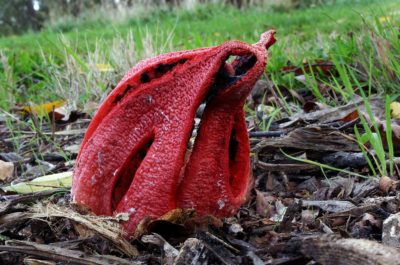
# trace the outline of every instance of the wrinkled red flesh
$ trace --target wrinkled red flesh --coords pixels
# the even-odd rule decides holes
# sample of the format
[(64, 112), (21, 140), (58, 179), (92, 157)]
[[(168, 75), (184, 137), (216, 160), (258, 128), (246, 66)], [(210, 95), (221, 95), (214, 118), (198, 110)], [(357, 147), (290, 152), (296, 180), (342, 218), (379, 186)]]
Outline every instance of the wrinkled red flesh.
[[(227, 216), (233, 214), (244, 200), (249, 178), (249, 146), (245, 120), (242, 108), (246, 97), (264, 70), (266, 62), (266, 48), (274, 42), (273, 31), (262, 35), (261, 41), (254, 45), (233, 41), (211, 48), (171, 53), (141, 62), (128, 73), (102, 104), (92, 121), (83, 140), (74, 173), (72, 191), (73, 201), (89, 206), (94, 213), (101, 215), (111, 215), (115, 213), (127, 212), (131, 218), (123, 224), (127, 235), (131, 235), (140, 221), (147, 216), (158, 217), (177, 207), (194, 208), (201, 214), (213, 214), (217, 216)], [(207, 103), (193, 150), (186, 165), (185, 159), (186, 147), (189, 140), (196, 111), (200, 104), (205, 99)], [(237, 56), (233, 63), (226, 63), (228, 56)], [(204, 197), (204, 193), (213, 195)]]
[(133, 151), (132, 153), (125, 162), (118, 173), (117, 179), (115, 185), (113, 189), (112, 209), (115, 209), (122, 198), (126, 193), (131, 185), (135, 174), (140, 165), (147, 154), (148, 150), (152, 144), (154, 140), (154, 135), (150, 135), (149, 137), (143, 138), (140, 144), (138, 149)]
[[(179, 188), (178, 197), (178, 207), (183, 208), (194, 208), (200, 214), (210, 214), (222, 217), (232, 215), (240, 206), (244, 201), (247, 190), (250, 170), (249, 155), (250, 150), (249, 147), (247, 129), (242, 110), (232, 113), (227, 109), (216, 112), (216, 109), (209, 107), (204, 114), (200, 128), (199, 134), (196, 139), (195, 145), (189, 161), (185, 171), (185, 175)], [(221, 136), (219, 137), (208, 137), (209, 133)], [(213, 114), (217, 114), (218, 119), (214, 119)]]

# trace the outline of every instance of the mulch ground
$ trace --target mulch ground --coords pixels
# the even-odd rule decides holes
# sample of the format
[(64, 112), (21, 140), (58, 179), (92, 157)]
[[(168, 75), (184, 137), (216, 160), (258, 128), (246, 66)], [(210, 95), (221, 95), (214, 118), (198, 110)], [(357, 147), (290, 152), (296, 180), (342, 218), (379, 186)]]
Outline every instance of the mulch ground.
[[(119, 235), (118, 218), (94, 217), (70, 203), (70, 193), (68, 188), (49, 189), (38, 193), (24, 194), (0, 192), (0, 263), (5, 264), (190, 264), (288, 264), (399, 264), (399, 251), (382, 243), (383, 221), (399, 211), (398, 183), (400, 159), (394, 158), (394, 176), (373, 177), (368, 163), (355, 140), (354, 127), (362, 128), (359, 118), (363, 113), (363, 102), (360, 98), (333, 108), (308, 100), (306, 93), (287, 94), (288, 101), (302, 100), (304, 108), (270, 123), (268, 133), (260, 130), (260, 121), (268, 122), (268, 113), (261, 108), (270, 102), (279, 100), (266, 81), (259, 81), (257, 90), (249, 100), (249, 104), (258, 109), (257, 114), (247, 116), (251, 144), (252, 182), (247, 201), (234, 216), (222, 220), (211, 216), (197, 217), (193, 211), (176, 210), (157, 220), (143, 223), (134, 239), (126, 240)], [(12, 162), (15, 168), (11, 178), (3, 180), (3, 186), (33, 179), (40, 176), (72, 170), (86, 128), (90, 121), (90, 115), (74, 111), (63, 117), (51, 113), (46, 120), (31, 114), (26, 115), (16, 112), (2, 113), (0, 117), (0, 160)], [(384, 102), (377, 97), (369, 101), (379, 122)], [(395, 151), (399, 154), (400, 150), (396, 144), (398, 140), (394, 132)], [(260, 102), (259, 89), (268, 96)]]

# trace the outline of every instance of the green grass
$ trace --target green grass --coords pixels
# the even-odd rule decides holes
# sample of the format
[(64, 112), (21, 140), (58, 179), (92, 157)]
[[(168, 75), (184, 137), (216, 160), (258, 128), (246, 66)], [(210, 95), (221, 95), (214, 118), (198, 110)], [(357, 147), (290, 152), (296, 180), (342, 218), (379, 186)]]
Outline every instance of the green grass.
[[(297, 113), (301, 106), (286, 96), (287, 90), (306, 89), (318, 102), (333, 106), (344, 104), (354, 99), (357, 94), (363, 97), (368, 108), (368, 97), (375, 94), (386, 95), (385, 113), (386, 135), (380, 135), (372, 111), (366, 111), (371, 124), (361, 117), (361, 128), (355, 130), (355, 138), (369, 163), (372, 175), (393, 175), (393, 158), (397, 150), (393, 150), (389, 105), (400, 93), (400, 47), (398, 25), (400, 21), (400, 7), (397, 0), (365, 0), (359, 3), (350, 0), (340, 4), (305, 9), (280, 11), (269, 6), (254, 6), (239, 10), (229, 6), (201, 5), (192, 10), (177, 9), (167, 10), (162, 8), (151, 10), (139, 10), (120, 17), (116, 13), (106, 17), (103, 13), (90, 14), (77, 19), (63, 18), (47, 27), (41, 32), (0, 38), (0, 109), (7, 111), (19, 104), (23, 105), (38, 104), (57, 99), (65, 99), (72, 110), (83, 109), (88, 101), (99, 102), (117, 83), (125, 72), (143, 58), (172, 50), (188, 49), (216, 45), (228, 40), (237, 39), (251, 43), (257, 41), (261, 33), (269, 29), (277, 29), (277, 43), (271, 48), (267, 71), (263, 77), (272, 83), (279, 101), (267, 110), (269, 119), (260, 121), (259, 129), (268, 131), (274, 120)], [(45, 120), (29, 120), (20, 124), (9, 118), (5, 121), (13, 140), (13, 147), (18, 153), (27, 148), (21, 144), (22, 128), (28, 128), (37, 134), (28, 144), (33, 148), (50, 142), (69, 160), (67, 156), (52, 139), (43, 134), (41, 124), (50, 122)], [(334, 72), (329, 75), (317, 69), (305, 74), (302, 79), (292, 73), (284, 73), (281, 68), (292, 65), (302, 68), (303, 72), (317, 60), (332, 63)], [(322, 164), (318, 162), (287, 156), (293, 159), (313, 164), (324, 170), (338, 171), (345, 174), (360, 176), (360, 174)], [(254, 116), (256, 112), (246, 105), (246, 112)], [(321, 85), (329, 88), (330, 94), (323, 93)], [(103, 70), (97, 64), (105, 64), (109, 69)], [(33, 155), (40, 158), (40, 153), (32, 150)]]
[[(256, 42), (263, 31), (273, 28), (277, 30), (278, 43), (272, 48), (268, 69), (275, 83), (293, 88), (304, 86), (289, 75), (282, 75), (280, 69), (289, 63), (297, 65), (304, 61), (312, 62), (316, 59), (332, 60), (339, 68), (339, 80), (324, 79), (324, 81), (340, 90), (343, 83), (345, 88), (353, 85), (348, 79), (349, 71), (357, 75), (363, 74), (367, 76), (365, 81), (379, 91), (392, 91), (399, 84), (393, 81), (399, 74), (400, 66), (398, 58), (400, 48), (396, 33), (389, 26), (399, 21), (400, 8), (395, 0), (370, 0), (359, 3), (352, 1), (332, 6), (278, 12), (269, 7), (251, 7), (241, 10), (226, 6), (217, 6), (211, 5), (199, 6), (193, 10), (180, 10), (168, 11), (161, 9), (154, 11), (146, 11), (116, 22), (103, 19), (99, 16), (85, 16), (79, 19), (67, 19), (48, 27), (41, 32), (0, 38), (0, 50), (3, 55), (3, 62), (0, 66), (0, 107), (8, 109), (17, 103), (43, 102), (61, 97), (73, 101), (75, 105), (91, 99), (98, 100), (104, 92), (114, 86), (123, 73), (140, 58), (170, 50), (188, 49), (219, 44), (225, 40), (238, 39), (248, 42)], [(123, 49), (130, 49), (129, 57), (120, 51), (120, 57), (112, 57), (111, 53), (116, 51), (115, 43), (124, 41), (130, 33), (131, 37)], [(95, 63), (111, 64), (116, 71), (112, 73), (100, 73), (92, 67)], [(386, 41), (390, 42), (392, 46), (379, 54), (376, 50), (376, 45)], [(320, 77), (310, 75), (308, 87), (318, 94), (318, 89), (311, 83)], [(390, 23), (379, 21), (386, 16), (390, 17)], [(377, 68), (374, 64), (376, 59), (381, 59)], [(151, 52), (147, 51), (149, 44), (146, 40), (151, 42)], [(375, 36), (372, 40), (371, 33)]]

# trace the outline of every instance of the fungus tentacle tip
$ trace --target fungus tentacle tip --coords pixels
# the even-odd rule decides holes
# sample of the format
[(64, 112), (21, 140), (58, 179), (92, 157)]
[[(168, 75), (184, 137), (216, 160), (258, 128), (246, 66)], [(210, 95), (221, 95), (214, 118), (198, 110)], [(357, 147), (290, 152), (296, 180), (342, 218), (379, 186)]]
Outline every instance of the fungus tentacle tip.
[(269, 47), (273, 45), (276, 41), (276, 40), (275, 36), (276, 32), (275, 30), (270, 30), (266, 32), (265, 32), (262, 34), (261, 34), (259, 42), (256, 43), (257, 46), (260, 46), (266, 48), (264, 49), (269, 49)]

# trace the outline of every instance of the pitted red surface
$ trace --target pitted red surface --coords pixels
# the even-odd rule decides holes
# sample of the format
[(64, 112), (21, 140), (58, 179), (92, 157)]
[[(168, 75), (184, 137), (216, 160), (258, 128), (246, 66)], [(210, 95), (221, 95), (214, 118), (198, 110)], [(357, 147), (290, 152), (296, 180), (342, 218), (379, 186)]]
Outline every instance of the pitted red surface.
[[(188, 51), (174, 52), (143, 61), (130, 70), (101, 106), (93, 119), (83, 140), (74, 173), (72, 192), (74, 202), (87, 205), (95, 214), (104, 215), (126, 212), (131, 217), (124, 224), (124, 228), (128, 235), (132, 234), (140, 220), (148, 216), (158, 217), (175, 208), (195, 208), (199, 214), (212, 214), (218, 216), (228, 216), (237, 211), (244, 199), (249, 178), (249, 146), (245, 120), (242, 108), (248, 94), (263, 72), (266, 64), (266, 49), (275, 42), (271, 31), (263, 34), (259, 43), (251, 45), (237, 41), (231, 41), (215, 47)], [(186, 165), (184, 161), (196, 111), (200, 104), (211, 94), (211, 98), (207, 102), (193, 150)], [(229, 56), (238, 56), (231, 64), (225, 63)], [(184, 173), (180, 174), (184, 167)]]

